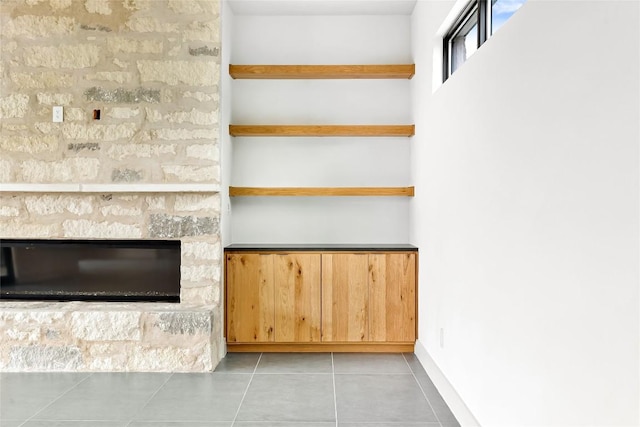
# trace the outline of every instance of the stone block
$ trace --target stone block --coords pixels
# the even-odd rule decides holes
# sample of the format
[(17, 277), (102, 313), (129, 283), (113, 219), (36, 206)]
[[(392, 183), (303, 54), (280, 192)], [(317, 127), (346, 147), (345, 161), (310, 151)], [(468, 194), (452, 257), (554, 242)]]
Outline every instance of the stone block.
[(195, 92), (187, 91), (183, 93), (183, 97), (186, 98), (190, 98), (195, 99), (201, 102), (207, 102), (217, 100), (217, 96), (203, 92)]
[(34, 224), (26, 223), (17, 218), (10, 221), (0, 221), (0, 237), (9, 238), (42, 238), (42, 236), (49, 236), (53, 238), (60, 237), (59, 235), (58, 224)]
[(125, 53), (133, 53), (144, 54), (151, 53), (158, 54), (163, 52), (163, 42), (160, 40), (138, 40), (119, 37), (114, 37), (107, 39), (107, 48), (112, 54)]
[(71, 6), (73, 0), (51, 0), (49, 1), (50, 5), (54, 11), (61, 10), (65, 9)]
[(29, 136), (7, 135), (0, 138), (0, 150), (11, 152), (16, 152), (31, 154), (35, 154), (45, 152), (51, 152), (56, 150), (59, 146), (59, 138), (51, 135), (41, 136)]
[(182, 303), (196, 305), (218, 305), (220, 301), (220, 296), (219, 298), (220, 291), (210, 286), (188, 287), (183, 286), (181, 289), (181, 293), (180, 297)]
[(124, 239), (133, 238), (138, 238), (142, 237), (141, 229), (136, 225), (133, 225), (107, 221), (101, 222), (80, 219), (78, 220), (65, 220), (62, 224), (64, 237), (71, 238), (120, 238)]
[(158, 328), (162, 332), (175, 335), (195, 335), (199, 334), (208, 335), (211, 330), (211, 312), (170, 312), (168, 313), (151, 313), (148, 315), (154, 328)]
[(189, 14), (199, 14), (212, 13), (213, 9), (211, 6), (207, 7), (206, 3), (200, 2), (196, 0), (187, 1), (181, 0), (169, 0), (168, 5), (169, 9), (180, 15)]
[(215, 57), (219, 56), (220, 49), (217, 47), (210, 47), (205, 45), (197, 48), (193, 48), (189, 47), (188, 51), (191, 56), (215, 56)]
[(85, 115), (84, 111), (80, 108), (66, 108), (64, 112), (64, 120), (67, 121), (82, 121), (85, 119)]
[(150, 371), (179, 372), (202, 371), (209, 371), (213, 369), (211, 358), (210, 344), (202, 342), (199, 346), (195, 346), (188, 348), (183, 348), (172, 346), (152, 347), (140, 346), (130, 353), (128, 364), (128, 369), (132, 371)]
[(112, 145), (108, 151), (108, 155), (115, 160), (122, 160), (129, 157), (144, 158), (148, 158), (152, 156), (171, 155), (176, 155), (176, 146), (173, 144), (161, 144), (157, 145), (141, 144), (119, 144), (117, 145)]
[(220, 267), (212, 265), (201, 265), (193, 266), (181, 265), (181, 282), (187, 282), (200, 283), (220, 279)]
[(166, 208), (166, 202), (167, 198), (164, 196), (147, 196), (145, 199), (146, 202), (149, 210), (165, 210)]
[(54, 134), (52, 133), (58, 134), (61, 127), (60, 123), (38, 122), (33, 126), (41, 133), (44, 134)]
[(151, 214), (149, 220), (148, 231), (149, 237), (156, 238), (178, 238), (188, 236), (212, 235), (218, 233), (219, 229), (219, 219), (214, 217), (177, 216), (165, 214)]
[(221, 259), (221, 247), (220, 243), (194, 242), (182, 242), (182, 256), (186, 258), (191, 257), (197, 260), (217, 260)]
[(4, 183), (12, 182), (13, 180), (14, 173), (12, 163), (10, 160), (0, 159), (0, 182), (6, 182)]
[(193, 21), (188, 27), (182, 31), (183, 40), (186, 41), (194, 40), (218, 43), (220, 42), (220, 36), (219, 25), (217, 21), (215, 23), (212, 19), (211, 21)]
[(68, 158), (61, 161), (55, 162), (49, 162), (31, 159), (21, 162), (19, 174), (23, 182), (37, 183), (76, 182), (85, 182), (93, 180), (97, 177), (100, 164), (100, 160), (93, 158)]
[(99, 62), (100, 56), (100, 48), (94, 44), (79, 44), (75, 45), (45, 46), (28, 46), (24, 48), (23, 55), (23, 64), (29, 67), (40, 67), (58, 69), (62, 68), (77, 69), (93, 67)]
[(52, 72), (30, 73), (10, 72), (10, 79), (18, 90), (27, 89), (38, 89), (61, 88), (73, 86), (71, 74), (67, 74)]
[(93, 87), (85, 90), (84, 95), (87, 101), (97, 101), (113, 103), (123, 103), (127, 104), (144, 102), (157, 103), (161, 101), (161, 91), (154, 89), (139, 88), (131, 90), (121, 88), (113, 89), (106, 89), (97, 87)]
[(120, 84), (129, 83), (132, 81), (133, 77), (132, 73), (119, 71), (100, 71), (95, 73), (89, 74), (85, 77), (89, 80), (108, 81), (115, 82)]
[(213, 144), (197, 144), (195, 145), (191, 145), (186, 148), (186, 153), (187, 157), (194, 158), (202, 160), (215, 161), (215, 162), (219, 161), (219, 149), (217, 145)]
[(67, 35), (72, 34), (75, 30), (75, 19), (71, 17), (53, 16), (20, 15), (10, 20), (2, 27), (2, 34), (9, 39), (20, 36), (21, 37), (35, 38)]
[(6, 369), (14, 371), (77, 371), (82, 369), (84, 364), (81, 350), (76, 346), (72, 345), (58, 346), (36, 345), (11, 347), (9, 354), (9, 361)]
[(93, 212), (93, 208), (91, 202), (85, 198), (66, 196), (44, 195), (38, 195), (36, 196), (25, 196), (24, 201), (28, 213), (38, 215), (48, 215), (57, 214), (65, 212), (69, 212), (78, 215), (89, 214)]
[(127, 22), (126, 26), (133, 32), (146, 33), (152, 32), (157, 33), (176, 33), (180, 31), (180, 25), (177, 23), (172, 23), (164, 22), (152, 17), (144, 16), (134, 16)]
[(172, 141), (181, 140), (213, 140), (217, 137), (215, 129), (193, 129), (171, 128), (164, 128), (160, 129), (152, 130), (152, 137), (162, 140), (168, 140)]
[(164, 120), (163, 116), (158, 110), (154, 109), (147, 108), (145, 109), (146, 113), (146, 118), (149, 122), (156, 123)]
[(140, 321), (141, 313), (136, 311), (110, 311), (106, 312), (94, 311), (74, 311), (71, 315), (71, 332), (74, 338), (89, 341), (127, 341), (131, 340), (136, 341), (142, 337)]
[(87, 151), (96, 151), (100, 150), (100, 146), (99, 143), (69, 143), (66, 148), (70, 151), (78, 152), (86, 150)]
[(90, 13), (95, 13), (103, 15), (111, 15), (112, 11), (109, 5), (109, 2), (104, 0), (85, 0), (85, 9)]
[(141, 209), (136, 207), (127, 207), (116, 205), (108, 205), (110, 206), (105, 206), (100, 209), (103, 216), (140, 216), (142, 213)]
[(126, 370), (128, 367), (128, 356), (136, 347), (129, 342), (124, 343), (120, 342), (109, 342), (105, 343), (91, 342), (85, 343), (87, 358), (87, 369), (91, 371), (97, 371), (110, 372)]
[(124, 169), (114, 169), (111, 174), (111, 178), (113, 182), (137, 182), (143, 180), (144, 173), (142, 170)]
[(73, 95), (66, 93), (38, 93), (36, 96), (38, 103), (42, 105), (49, 105), (47, 106), (60, 105), (65, 106), (71, 104), (73, 100)]
[(140, 74), (141, 82), (158, 82), (173, 85), (183, 84), (191, 86), (212, 86), (218, 83), (219, 77), (217, 69), (212, 62), (206, 61), (177, 61), (138, 60), (137, 65)]
[(29, 100), (29, 96), (22, 94), (12, 94), (5, 97), (0, 98), (0, 119), (7, 118), (20, 118), (24, 117), (26, 113)]
[(129, 119), (138, 116), (140, 112), (139, 108), (115, 107), (108, 109), (107, 116), (118, 119)]
[(218, 194), (212, 195), (188, 194), (177, 194), (174, 207), (174, 211), (185, 211), (190, 212), (201, 211), (220, 212), (220, 199)]
[(65, 139), (77, 139), (99, 141), (113, 141), (121, 139), (129, 139), (136, 133), (137, 125), (133, 123), (124, 123), (112, 125), (87, 125), (75, 123), (64, 123), (62, 126), (62, 134)]
[(169, 114), (164, 117), (165, 120), (171, 123), (190, 123), (198, 125), (212, 125), (218, 123), (217, 111), (201, 111), (194, 109), (190, 111), (186, 111), (174, 112)]
[(19, 215), (21, 211), (17, 208), (12, 206), (0, 206), (0, 216), (5, 217), (14, 217)]
[(163, 165), (162, 169), (168, 179), (181, 182), (218, 182), (219, 178), (219, 168), (216, 166), (202, 166), (180, 165)]

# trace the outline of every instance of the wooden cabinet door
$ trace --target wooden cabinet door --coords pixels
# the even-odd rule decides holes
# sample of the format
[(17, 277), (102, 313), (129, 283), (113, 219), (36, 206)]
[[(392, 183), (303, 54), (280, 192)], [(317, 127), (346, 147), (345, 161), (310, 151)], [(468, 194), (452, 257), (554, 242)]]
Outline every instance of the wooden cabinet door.
[(248, 254), (228, 254), (226, 258), (227, 304), (227, 341), (232, 342), (240, 342), (245, 343), (274, 341), (274, 255)]
[(322, 254), (322, 341), (329, 342), (357, 342), (369, 340), (368, 323), (368, 254)]
[(383, 254), (369, 254), (369, 286), (370, 306), (369, 341), (406, 342), (416, 340), (416, 259), (414, 253), (383, 253)]
[(275, 255), (275, 342), (320, 342), (321, 314), (321, 291), (320, 272), (321, 258), (320, 254), (292, 254)]

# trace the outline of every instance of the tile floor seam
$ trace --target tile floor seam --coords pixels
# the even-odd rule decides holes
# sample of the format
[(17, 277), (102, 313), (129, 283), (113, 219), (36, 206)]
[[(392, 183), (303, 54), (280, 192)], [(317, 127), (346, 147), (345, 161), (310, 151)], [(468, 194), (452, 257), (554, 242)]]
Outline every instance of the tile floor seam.
[(238, 408), (234, 417), (231, 424), (231, 427), (234, 427), (236, 423), (237, 418), (242, 407), (242, 405), (245, 399), (251, 384), (258, 368), (261, 358), (264, 353), (260, 353), (252, 374), (246, 387), (241, 400), (238, 406)]
[(338, 423), (337, 402), (337, 395), (336, 391), (335, 374), (334, 355), (333, 351), (331, 354), (332, 372), (333, 389), (334, 405), (334, 411), (336, 427), (338, 427)]
[(158, 393), (168, 382), (175, 374), (173, 371), (168, 377), (145, 402), (141, 405), (139, 410), (133, 415), (131, 419), (127, 422), (126, 427), (130, 426), (135, 420), (137, 416), (140, 412)]
[(30, 417), (29, 417), (17, 427), (22, 427), (28, 422), (32, 420), (39, 414), (59, 400), (65, 395), (85, 381), (95, 373), (88, 373), (88, 375), (78, 382), (64, 391), (56, 398), (37, 411)]
[(442, 427), (442, 423), (439, 418), (438, 415), (435, 410), (431, 403), (422, 386), (416, 376), (404, 353), (401, 353), (401, 354), (411, 373), (418, 386), (426, 400), (434, 415), (439, 425)]

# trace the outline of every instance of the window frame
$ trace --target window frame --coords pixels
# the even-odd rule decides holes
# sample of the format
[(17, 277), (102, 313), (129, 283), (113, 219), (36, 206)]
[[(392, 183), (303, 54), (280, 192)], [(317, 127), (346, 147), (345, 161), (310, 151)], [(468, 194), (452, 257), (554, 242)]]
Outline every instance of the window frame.
[(475, 16), (477, 25), (477, 35), (476, 48), (478, 48), (491, 36), (492, 28), (491, 20), (492, 18), (492, 0), (471, 0), (461, 12), (443, 38), (443, 83), (454, 73), (451, 69), (452, 65), (452, 48), (454, 39), (458, 36), (472, 18)]

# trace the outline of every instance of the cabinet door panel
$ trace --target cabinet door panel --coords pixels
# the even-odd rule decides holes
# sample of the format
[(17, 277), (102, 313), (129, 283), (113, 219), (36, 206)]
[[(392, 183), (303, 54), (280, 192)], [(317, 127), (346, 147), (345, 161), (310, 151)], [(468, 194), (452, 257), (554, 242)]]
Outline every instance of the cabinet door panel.
[(367, 341), (369, 337), (368, 324), (368, 256), (364, 254), (322, 254), (322, 341), (353, 342)]
[(227, 259), (226, 271), (227, 279), (227, 341), (232, 342), (269, 342), (274, 340), (274, 255), (246, 254), (228, 254)]
[(396, 254), (369, 254), (370, 319), (369, 328), (371, 341), (388, 341), (392, 342), (415, 341), (416, 330), (415, 326), (416, 300), (415, 290), (416, 286), (416, 265), (415, 254), (404, 253)]
[(275, 310), (275, 342), (315, 342), (320, 341), (321, 313), (320, 254), (288, 254), (275, 256), (275, 285), (276, 289)]

